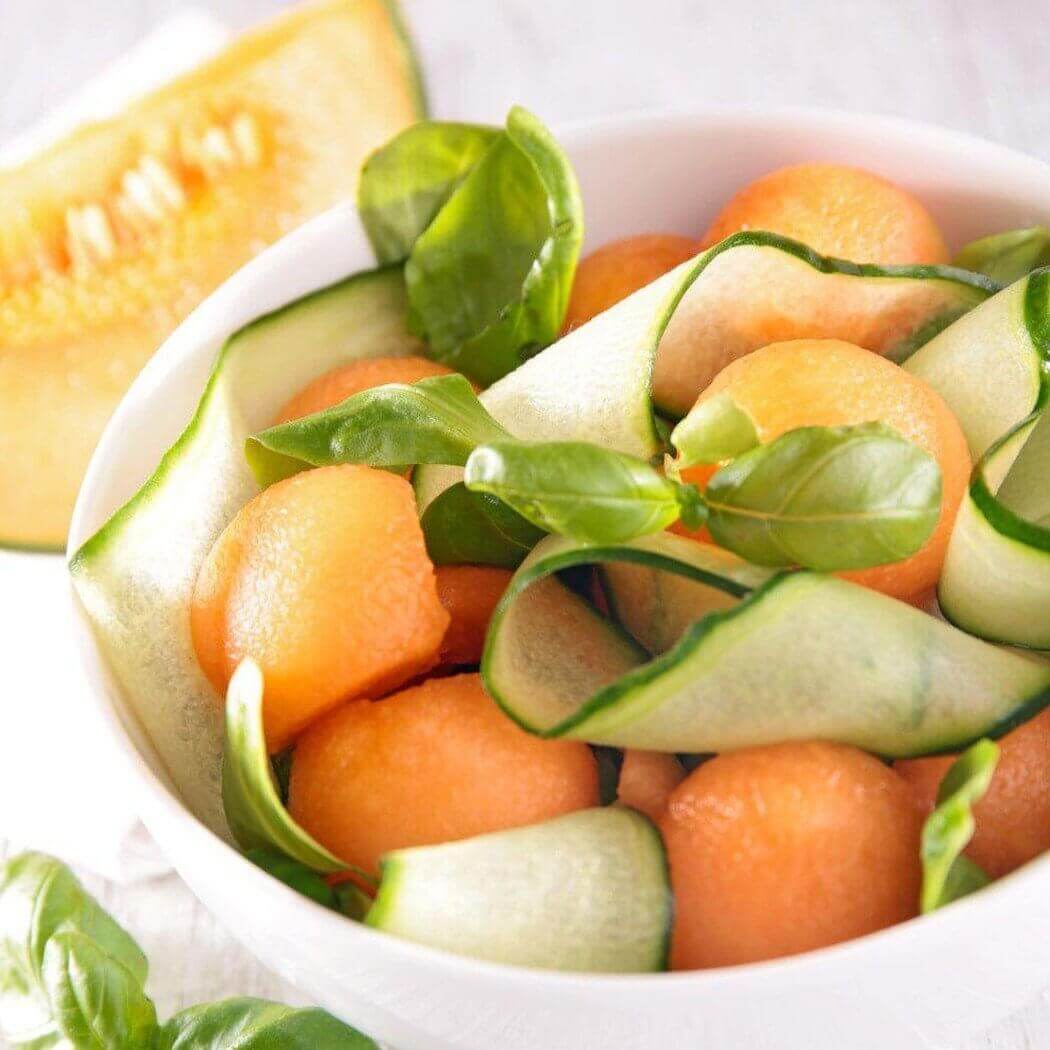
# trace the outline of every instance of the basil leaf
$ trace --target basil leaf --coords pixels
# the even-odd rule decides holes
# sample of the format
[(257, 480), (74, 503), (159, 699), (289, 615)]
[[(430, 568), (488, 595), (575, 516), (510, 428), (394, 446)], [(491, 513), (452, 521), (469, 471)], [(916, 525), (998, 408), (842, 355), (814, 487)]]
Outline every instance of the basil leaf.
[(975, 829), (972, 807), (987, 792), (999, 758), (999, 747), (990, 740), (982, 739), (961, 754), (947, 771), (938, 791), (936, 807), (927, 819), (922, 832), (921, 849), (923, 876), (921, 895), (921, 912), (927, 913), (980, 888), (990, 880), (975, 863), (960, 855), (972, 837)]
[(431, 356), (488, 385), (517, 367), (525, 357), (555, 340), (562, 326), (582, 239), (582, 207), (579, 188), (569, 162), (545, 127), (527, 111), (516, 106), (508, 116), (506, 130), (491, 144), (416, 241), (405, 267), (411, 327), (428, 341)]
[(681, 491), (689, 487), (677, 485), (642, 460), (583, 442), (532, 443), (505, 441), (479, 446), (466, 462), (464, 482), (468, 490), (494, 495), (539, 528), (589, 543), (615, 543), (662, 530), (679, 518), (682, 508)]
[(320, 1009), (298, 1009), (254, 998), (236, 998), (184, 1010), (168, 1021), (159, 1032), (153, 1050), (379, 1050), (375, 1042)]
[(247, 851), (246, 856), (253, 863), (292, 889), (324, 907), (357, 920), (362, 919), (372, 901), (349, 880), (332, 886), (322, 877), (309, 867), (281, 853), (258, 847)]
[(459, 374), (427, 378), (412, 384), (388, 384), (363, 391), (326, 410), (270, 428), (248, 438), (245, 449), (246, 458), (259, 484), (265, 486), (308, 467), (357, 462), (375, 467), (400, 467), (425, 463), (461, 466), (477, 444), (507, 436), (505, 431), (482, 406), (468, 380)]
[(380, 265), (400, 262), (407, 258), (415, 243), (454, 191), (501, 133), (500, 128), (445, 122), (420, 122), (405, 129), (367, 159), (361, 171), (357, 201), (359, 213)]
[(921, 547), (936, 526), (940, 509), (942, 475), (934, 459), (882, 423), (866, 423), (854, 426), (799, 428), (744, 454), (718, 471), (710, 480), (703, 496), (709, 511), (708, 525), (715, 542), (756, 564), (775, 567), (797, 565), (821, 571), (863, 568), (907, 558)]
[(968, 270), (985, 274), (1003, 285), (1010, 284), (1036, 269), (1050, 264), (1050, 228), (1038, 226), (988, 236), (974, 241), (963, 247), (953, 261), (953, 265)]
[(144, 991), (139, 977), (83, 933), (70, 930), (56, 934), (48, 942), (44, 953), (43, 976), (53, 1007), (57, 1026), (67, 1044), (80, 1050), (111, 1050), (116, 1047), (149, 1047), (157, 1026), (155, 1006)]
[(254, 864), (267, 872), (290, 888), (323, 906), (332, 910), (339, 910), (333, 890), (324, 879), (311, 868), (281, 853), (260, 847), (248, 849), (246, 856)]
[(334, 873), (348, 870), (348, 866), (319, 844), (293, 820), (281, 801), (266, 747), (262, 718), (263, 676), (257, 664), (248, 658), (239, 664), (230, 681), (226, 697), (222, 765), (222, 797), (226, 818), (234, 838), (246, 852), (261, 849), (282, 854), (316, 872)]
[(82, 887), (70, 870), (54, 858), (30, 851), (11, 858), (0, 869), (0, 1040), (15, 1044), (32, 1043), (42, 1047), (61, 1040), (61, 1028), (44, 974), (45, 957), (49, 942), (59, 933), (78, 933), (91, 940), (109, 958), (125, 967), (139, 985), (145, 982), (148, 963), (134, 940), (114, 921)]
[(460, 482), (449, 487), (428, 505), (421, 518), (421, 525), (430, 559), (435, 565), (454, 564), (483, 564), (515, 569), (546, 533), (492, 495), (470, 491)]
[(714, 464), (730, 460), (759, 445), (759, 434), (749, 414), (739, 407), (727, 391), (711, 398), (698, 402), (671, 432), (670, 440), (678, 454), (672, 463), (676, 472), (701, 464)]

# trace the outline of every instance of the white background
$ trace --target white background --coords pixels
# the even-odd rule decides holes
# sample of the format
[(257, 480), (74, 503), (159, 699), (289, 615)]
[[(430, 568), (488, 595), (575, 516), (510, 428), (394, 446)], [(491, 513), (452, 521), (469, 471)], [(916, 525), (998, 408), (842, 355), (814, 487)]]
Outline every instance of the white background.
[[(1050, 18), (1036, 0), (486, 0), (402, 0), (422, 54), (433, 112), (438, 116), (498, 121), (510, 104), (521, 101), (549, 123), (649, 107), (776, 103), (821, 105), (924, 119), (975, 133), (1050, 159)], [(0, 140), (32, 121), (182, 5), (184, 0), (0, 0)], [(256, 994), (297, 1003), (297, 994), (239, 950), (173, 875), (120, 890), (89, 878), (88, 884), (139, 939), (152, 963), (151, 989), (163, 1017), (185, 1005), (233, 994)], [(1050, 1046), (1050, 996), (1021, 1014), (957, 1050), (1044, 1050)], [(232, 26), (242, 26), (283, 6), (275, 0), (196, 0)], [(965, 959), (945, 959), (945, 966), (966, 965)]]

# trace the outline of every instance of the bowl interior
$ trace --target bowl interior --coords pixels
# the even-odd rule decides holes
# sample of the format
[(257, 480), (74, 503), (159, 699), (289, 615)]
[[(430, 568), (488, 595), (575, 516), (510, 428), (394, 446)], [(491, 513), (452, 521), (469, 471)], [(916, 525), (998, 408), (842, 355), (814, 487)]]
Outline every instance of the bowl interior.
[[(1045, 858), (997, 886), (930, 918), (796, 960), (693, 974), (606, 978), (583, 975), (555, 975), (479, 964), (398, 942), (330, 915), (263, 875), (199, 824), (179, 803), (156, 754), (132, 715), (80, 615), (79, 626), (88, 690), (130, 779), (147, 825), (190, 885), (262, 959), (336, 1011), (378, 1035), (407, 1047), (483, 1047), (499, 1036), (506, 1046), (686, 1046), (676, 1035), (660, 1043), (640, 1041), (636, 1010), (660, 1010), (679, 1020), (721, 1009), (732, 1043), (711, 1032), (711, 1046), (745, 1045), (748, 1031), (763, 1045), (777, 1008), (757, 1022), (747, 1004), (754, 994), (788, 1006), (820, 993), (825, 1003), (819, 1027), (805, 1029), (810, 1046), (835, 1045), (831, 1040), (867, 1000), (844, 999), (841, 1012), (826, 1004), (864, 974), (894, 972), (893, 993), (915, 1008), (890, 1011), (943, 1037), (992, 1021), (1050, 979), (1050, 919), (1044, 904), (1034, 925), (1044, 947), (1027, 957), (1009, 927), (1009, 918), (1048, 894), (1050, 862)], [(932, 209), (953, 247), (984, 233), (1050, 220), (1050, 168), (1023, 155), (956, 134), (887, 119), (784, 110), (631, 118), (568, 128), (560, 136), (581, 178), (589, 247), (628, 233), (661, 230), (698, 236), (725, 198), (751, 178), (779, 165), (824, 158), (867, 167), (913, 190)], [(353, 210), (345, 205), (321, 216), (261, 255), (206, 301), (158, 351), (121, 403), (96, 450), (78, 498), (69, 548), (75, 551), (142, 483), (193, 413), (216, 352), (226, 336), (260, 314), (372, 264), (369, 249)], [(953, 943), (975, 942), (978, 933), (985, 964), (975, 963), (968, 980), (982, 980), (982, 998), (962, 993), (954, 977), (931, 987), (932, 962)], [(575, 1003), (589, 1002), (614, 1024), (574, 1028)], [(871, 1038), (886, 1039), (893, 1033), (875, 1018)], [(1036, 966), (1002, 965), (1006, 957), (1030, 959)]]

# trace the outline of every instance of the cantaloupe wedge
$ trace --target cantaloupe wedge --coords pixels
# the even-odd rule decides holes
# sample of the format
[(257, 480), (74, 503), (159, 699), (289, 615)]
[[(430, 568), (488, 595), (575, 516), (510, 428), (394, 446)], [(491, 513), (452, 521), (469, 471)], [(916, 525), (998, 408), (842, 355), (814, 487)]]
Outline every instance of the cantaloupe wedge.
[(416, 67), (393, 8), (382, 0), (322, 0), (298, 8), (245, 37), (213, 60), (136, 103), (117, 119), (86, 127), (23, 166), (0, 174), (0, 545), (50, 548), (62, 545), (80, 478), (104, 424), (132, 378), (165, 337), (204, 297), (252, 256), (309, 217), (352, 195), (365, 154), (424, 113)]

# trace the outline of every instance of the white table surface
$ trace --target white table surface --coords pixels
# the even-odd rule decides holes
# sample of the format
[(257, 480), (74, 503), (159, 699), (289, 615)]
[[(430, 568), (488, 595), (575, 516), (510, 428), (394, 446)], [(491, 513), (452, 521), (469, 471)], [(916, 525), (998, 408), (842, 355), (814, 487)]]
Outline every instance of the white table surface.
[[(423, 56), (433, 112), (443, 117), (498, 121), (512, 102), (523, 102), (551, 123), (646, 107), (776, 103), (821, 105), (919, 118), (970, 131), (1050, 159), (1050, 105), (1047, 100), (1050, 21), (1040, 0), (793, 0), (422, 0), (402, 0)], [(0, 140), (32, 121), (184, 3), (180, 0), (0, 0)], [(121, 889), (87, 876), (84, 882), (141, 942), (152, 964), (149, 986), (163, 1017), (186, 1005), (236, 994), (257, 995), (300, 1004), (303, 998), (242, 951), (174, 875)], [(1043, 1050), (1050, 1047), (1050, 993), (1009, 1020), (958, 1048), (899, 1047), (886, 1050)], [(275, 0), (196, 0), (234, 27), (245, 25), (283, 5)], [(0, 839), (0, 857), (21, 846)]]

